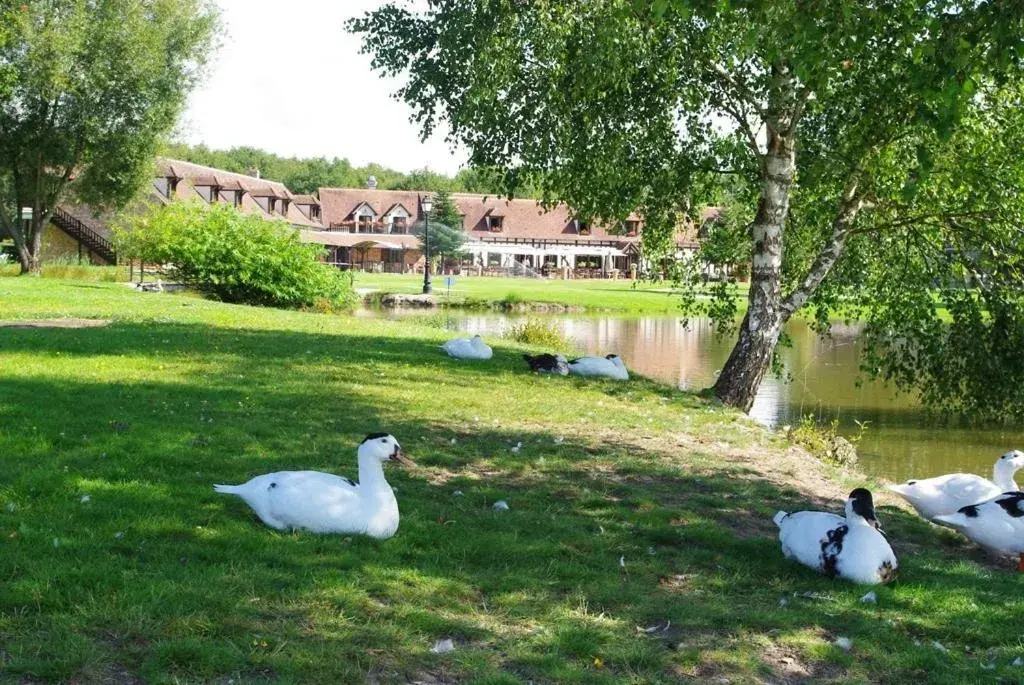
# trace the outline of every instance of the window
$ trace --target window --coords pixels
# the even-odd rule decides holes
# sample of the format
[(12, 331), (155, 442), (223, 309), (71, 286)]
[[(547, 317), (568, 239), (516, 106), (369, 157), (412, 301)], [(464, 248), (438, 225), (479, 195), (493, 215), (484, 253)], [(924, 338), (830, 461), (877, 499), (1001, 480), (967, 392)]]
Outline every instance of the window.
[(625, 231), (628, 236), (635, 236), (638, 234), (639, 226), (639, 220), (627, 220), (625, 223)]
[(577, 231), (579, 235), (588, 236), (591, 234), (591, 229), (589, 223), (581, 220), (577, 220)]
[(488, 253), (487, 258), (487, 267), (501, 267), (501, 255), (497, 253)]
[(488, 217), (488, 226), (490, 231), (495, 232), (503, 232), (503, 216), (495, 216), (493, 215)]
[(602, 258), (598, 255), (578, 255), (576, 258), (576, 268), (585, 268), (596, 269), (601, 267)]
[(159, 177), (154, 180), (155, 187), (158, 193), (165, 197), (170, 198), (171, 192), (171, 179), (166, 177)]
[(211, 203), (216, 202), (216, 188), (208, 185), (198, 185), (193, 187), (195, 187), (196, 191), (206, 202)]
[(402, 250), (398, 249), (382, 249), (382, 260), (388, 264), (402, 263)]
[(245, 191), (239, 190), (234, 190), (234, 198), (233, 203), (235, 207), (242, 207), (243, 192)]
[(403, 216), (396, 216), (392, 218), (391, 233), (397, 233), (404, 234), (408, 232), (407, 227), (407, 218)]
[(319, 221), (321, 217), (321, 211), (319, 205), (310, 205), (310, 218), (315, 221)]
[(357, 219), (357, 233), (372, 233), (373, 217), (368, 215), (360, 215)]

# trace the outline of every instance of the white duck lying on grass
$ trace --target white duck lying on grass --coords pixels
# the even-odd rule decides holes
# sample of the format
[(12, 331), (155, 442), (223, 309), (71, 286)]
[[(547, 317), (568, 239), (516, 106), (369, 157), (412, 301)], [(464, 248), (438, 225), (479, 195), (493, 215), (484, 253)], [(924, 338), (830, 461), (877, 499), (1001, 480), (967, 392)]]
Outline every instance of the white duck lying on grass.
[(953, 527), (972, 541), (1000, 556), (1018, 556), (1018, 570), (1024, 573), (1024, 492), (1017, 491), (1004, 493), (987, 501), (965, 506), (955, 513), (936, 517), (936, 521)]
[(358, 448), (359, 483), (332, 474), (314, 471), (284, 471), (258, 476), (241, 485), (214, 485), (215, 492), (239, 495), (265, 524), (279, 530), (304, 529), (319, 533), (363, 534), (380, 539), (390, 538), (396, 532), (399, 524), (399, 511), (394, 493), (384, 477), (383, 464), (388, 461), (396, 461), (411, 467), (416, 465), (402, 453), (396, 438), (386, 433), (375, 433), (366, 437)]
[(927, 479), (910, 480), (902, 484), (889, 486), (890, 490), (898, 494), (909, 502), (922, 517), (940, 523), (935, 517), (953, 514), (965, 506), (989, 500), (1005, 492), (1017, 491), (1018, 487), (1014, 480), (1015, 472), (1024, 467), (1024, 452), (1013, 450), (1002, 455), (996, 462), (993, 469), (993, 481), (973, 474), (954, 473)]
[(629, 375), (624, 363), (619, 355), (609, 354), (604, 357), (594, 356), (587, 356), (572, 360), (568, 364), (569, 373), (581, 376), (609, 378), (615, 380), (629, 380)]
[(897, 561), (893, 550), (878, 528), (871, 493), (862, 487), (851, 492), (846, 504), (846, 518), (829, 513), (804, 511), (789, 514), (780, 510), (773, 519), (780, 530), (780, 539), (784, 555), (830, 577), (838, 577), (858, 583), (870, 584), (887, 583), (895, 578)]
[(482, 339), (480, 335), (476, 335), (471, 338), (455, 338), (445, 343), (442, 347), (450, 356), (458, 359), (475, 360), (486, 360), (491, 359), (493, 355), (493, 351)]

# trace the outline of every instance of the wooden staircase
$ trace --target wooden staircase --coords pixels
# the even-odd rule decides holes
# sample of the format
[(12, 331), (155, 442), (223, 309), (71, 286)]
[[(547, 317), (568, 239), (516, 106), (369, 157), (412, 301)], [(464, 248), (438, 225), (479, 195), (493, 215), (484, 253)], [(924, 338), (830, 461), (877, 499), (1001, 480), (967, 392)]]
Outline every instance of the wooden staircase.
[(51, 220), (53, 224), (78, 241), (85, 247), (111, 264), (117, 264), (117, 256), (112, 242), (87, 226), (81, 221), (57, 206), (52, 213)]

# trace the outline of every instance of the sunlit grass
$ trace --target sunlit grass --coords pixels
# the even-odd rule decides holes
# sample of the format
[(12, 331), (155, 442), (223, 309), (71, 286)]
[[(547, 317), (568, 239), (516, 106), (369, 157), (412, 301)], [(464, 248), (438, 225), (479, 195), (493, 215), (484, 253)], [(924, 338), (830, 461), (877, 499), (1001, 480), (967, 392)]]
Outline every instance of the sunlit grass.
[[(1010, 663), (1023, 654), (1021, 576), (985, 567), (953, 536), (889, 507), (882, 520), (901, 551), (902, 580), (878, 591), (877, 605), (861, 604), (864, 588), (829, 581), (782, 559), (770, 518), (776, 509), (830, 505), (800, 484), (771, 481), (758, 470), (789, 447), (778, 438), (700, 399), (639, 380), (621, 384), (529, 375), (513, 342), (494, 340), (495, 359), (486, 363), (458, 363), (437, 349), (445, 330), (409, 323), (230, 306), (178, 295), (138, 293), (122, 285), (0, 278), (0, 319), (73, 317), (114, 319), (108, 328), (0, 330), (0, 681), (295, 682), (579, 682), (779, 681), (1016, 682), (1024, 673)], [(276, 532), (263, 527), (240, 501), (214, 494), (209, 486), (283, 468), (315, 468), (355, 476), (354, 448), (366, 432), (393, 432), (421, 468), (388, 471), (403, 510), (400, 531), (389, 541)], [(455, 652), (431, 654), (431, 646), (442, 637), (454, 640)], [(849, 655), (831, 644), (840, 634), (854, 640)], [(510, 503), (506, 513), (491, 508), (498, 498)]]

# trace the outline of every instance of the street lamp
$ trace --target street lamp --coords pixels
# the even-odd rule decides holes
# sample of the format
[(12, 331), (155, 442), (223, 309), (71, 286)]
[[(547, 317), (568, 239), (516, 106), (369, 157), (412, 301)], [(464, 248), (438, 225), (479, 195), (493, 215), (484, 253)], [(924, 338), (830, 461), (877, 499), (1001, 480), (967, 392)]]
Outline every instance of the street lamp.
[(429, 217), (432, 206), (432, 198), (428, 195), (421, 198), (420, 203), (422, 209), (424, 213), (424, 244), (425, 262), (424, 273), (423, 294), (430, 294), (432, 290), (430, 275), (430, 254), (429, 231)]

